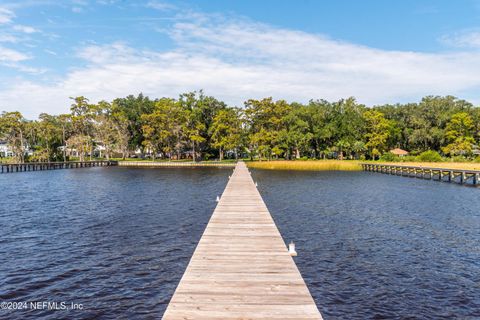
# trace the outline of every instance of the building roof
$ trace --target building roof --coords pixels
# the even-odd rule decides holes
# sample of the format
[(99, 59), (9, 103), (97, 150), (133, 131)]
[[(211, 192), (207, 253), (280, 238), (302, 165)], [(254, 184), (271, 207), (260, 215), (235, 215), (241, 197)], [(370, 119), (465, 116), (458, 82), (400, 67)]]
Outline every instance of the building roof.
[(390, 150), (390, 153), (394, 153), (392, 154), (399, 156), (404, 156), (408, 154), (408, 151), (403, 150), (399, 148), (395, 148), (395, 149)]
[(395, 148), (395, 149), (390, 150), (390, 153), (392, 153), (396, 155), (406, 155), (410, 154), (408, 152), (404, 150), (399, 148)]

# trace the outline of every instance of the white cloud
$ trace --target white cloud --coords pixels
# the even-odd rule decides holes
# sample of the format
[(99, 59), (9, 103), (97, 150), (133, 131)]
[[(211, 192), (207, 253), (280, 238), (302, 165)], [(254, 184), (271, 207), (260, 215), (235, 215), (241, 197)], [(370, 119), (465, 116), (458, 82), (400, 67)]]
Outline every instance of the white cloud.
[(168, 32), (177, 45), (172, 50), (159, 52), (135, 49), (124, 43), (114, 43), (107, 45), (93, 45), (79, 51), (78, 56), (86, 61), (85, 66), (68, 72), (64, 77), (51, 84), (24, 80), (12, 81), (10, 86), (0, 89), (0, 109), (20, 110), (31, 118), (42, 112), (57, 113), (68, 112), (69, 96), (84, 95), (95, 101), (120, 97), (141, 92), (153, 97), (176, 96), (182, 92), (201, 89), (233, 105), (241, 106), (245, 99), (272, 96), (276, 99), (305, 102), (311, 99), (323, 98), (333, 100), (355, 95), (360, 102), (368, 104), (393, 103), (400, 101), (414, 101), (428, 94), (453, 95), (480, 88), (480, 52), (470, 51), (447, 53), (428, 53), (382, 50), (336, 40), (320, 35), (279, 28), (243, 20), (228, 20), (218, 17), (199, 16), (195, 19), (188, 19), (174, 25)]
[(57, 53), (55, 51), (47, 49), (44, 49), (44, 53), (45, 52), (51, 55), (56, 56), (57, 56)]
[(480, 30), (466, 30), (459, 32), (442, 36), (440, 39), (441, 42), (445, 44), (453, 47), (464, 48), (480, 48)]
[(0, 42), (6, 42), (15, 43), (19, 41), (20, 40), (16, 37), (12, 35), (8, 34), (0, 34)]
[(0, 46), (0, 62), (9, 62), (7, 63), (16, 62), (14, 63), (30, 59), (28, 58), (30, 57), (25, 54), (18, 51)]
[(15, 15), (11, 10), (4, 8), (0, 7), (0, 25), (9, 23), (15, 16)]
[(30, 34), (38, 32), (38, 30), (30, 26), (20, 25), (14, 25), (12, 28), (13, 30), (25, 33)]
[(146, 7), (151, 8), (156, 10), (165, 11), (172, 10), (176, 9), (176, 6), (172, 4), (166, 2), (160, 1), (149, 1), (146, 5)]

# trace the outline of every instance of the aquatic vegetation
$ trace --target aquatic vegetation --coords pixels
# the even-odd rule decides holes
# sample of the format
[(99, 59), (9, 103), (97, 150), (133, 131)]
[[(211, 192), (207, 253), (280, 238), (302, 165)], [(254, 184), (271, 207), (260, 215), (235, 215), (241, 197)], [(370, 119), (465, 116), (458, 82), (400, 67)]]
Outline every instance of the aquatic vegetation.
[(312, 171), (358, 171), (362, 170), (361, 163), (365, 163), (369, 162), (378, 164), (383, 163), (390, 165), (412, 166), (446, 168), (455, 169), (476, 170), (480, 170), (480, 163), (472, 162), (438, 162), (434, 163), (430, 162), (421, 162), (417, 161), (407, 162), (396, 162), (374, 161), (341, 160), (311, 160), (303, 161), (295, 160), (291, 161), (285, 160), (277, 160), (273, 161), (248, 161), (246, 165), (250, 168), (272, 170), (289, 170)]
[(246, 162), (249, 168), (261, 169), (274, 170), (291, 170), (314, 171), (358, 171), (362, 170), (360, 163), (360, 161), (350, 160), (318, 160), (296, 161), (279, 160), (277, 161), (254, 161)]

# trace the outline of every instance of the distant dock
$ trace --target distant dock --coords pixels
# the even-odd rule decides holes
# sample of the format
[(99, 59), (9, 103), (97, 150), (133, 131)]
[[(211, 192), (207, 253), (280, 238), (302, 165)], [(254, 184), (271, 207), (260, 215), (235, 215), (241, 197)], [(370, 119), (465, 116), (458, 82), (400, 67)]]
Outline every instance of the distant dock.
[(409, 166), (382, 164), (362, 163), (362, 167), (364, 171), (375, 172), (394, 175), (417, 178), (435, 180), (443, 182), (452, 182), (461, 184), (478, 185), (480, 184), (480, 171), (474, 170), (453, 169), (445, 168), (411, 166)]
[(274, 222), (254, 183), (244, 162), (239, 162), (225, 189), (183, 276), (162, 318), (166, 320), (181, 319), (322, 319), (321, 315)]
[(38, 171), (81, 168), (113, 166), (130, 167), (211, 167), (228, 167), (233, 168), (237, 164), (233, 162), (205, 161), (201, 162), (188, 162), (164, 161), (160, 162), (146, 161), (119, 161), (97, 160), (93, 160), (91, 161), (79, 161), (57, 162), (39, 162), (17, 163), (10, 164), (8, 163), (0, 163), (0, 173), (8, 173), (21, 172)]
[(60, 162), (39, 162), (17, 163), (12, 164), (4, 163), (0, 163), (0, 172), (3, 173), (26, 172), (31, 171), (40, 171), (51, 170), (68, 169), (94, 167), (114, 166), (118, 164), (114, 161), (93, 160), (91, 161), (82, 161)]

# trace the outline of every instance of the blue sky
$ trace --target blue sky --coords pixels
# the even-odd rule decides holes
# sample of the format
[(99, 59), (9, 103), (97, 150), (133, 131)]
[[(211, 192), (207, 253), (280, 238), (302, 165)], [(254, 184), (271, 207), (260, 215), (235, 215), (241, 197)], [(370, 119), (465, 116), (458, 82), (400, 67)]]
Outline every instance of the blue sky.
[(42, 112), (57, 113), (68, 112), (70, 96), (85, 95), (94, 102), (142, 92), (153, 97), (176, 96), (182, 92), (202, 89), (232, 105), (241, 106), (245, 99), (272, 96), (276, 99), (305, 102), (311, 99), (323, 98), (333, 100), (351, 96), (368, 105), (416, 101), (428, 94), (455, 95), (480, 104), (480, 1), (386, 0), (340, 1), (300, 0), (236, 0), (159, 1), (71, 0), (60, 1), (38, 0), (0, 1), (0, 110), (19, 110), (32, 119)]

